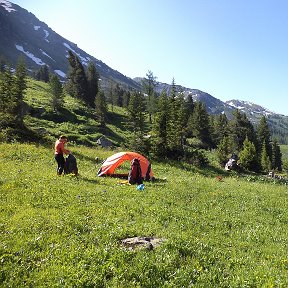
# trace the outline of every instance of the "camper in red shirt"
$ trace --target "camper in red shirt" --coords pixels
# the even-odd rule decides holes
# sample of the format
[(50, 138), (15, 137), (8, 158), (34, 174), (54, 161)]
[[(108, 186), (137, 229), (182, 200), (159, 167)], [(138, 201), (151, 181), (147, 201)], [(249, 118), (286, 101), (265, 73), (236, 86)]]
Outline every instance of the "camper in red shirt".
[(58, 165), (57, 170), (57, 175), (62, 175), (65, 165), (65, 159), (63, 154), (70, 154), (70, 151), (65, 148), (65, 145), (68, 141), (66, 136), (62, 135), (61, 135), (57, 141), (55, 143), (55, 159)]

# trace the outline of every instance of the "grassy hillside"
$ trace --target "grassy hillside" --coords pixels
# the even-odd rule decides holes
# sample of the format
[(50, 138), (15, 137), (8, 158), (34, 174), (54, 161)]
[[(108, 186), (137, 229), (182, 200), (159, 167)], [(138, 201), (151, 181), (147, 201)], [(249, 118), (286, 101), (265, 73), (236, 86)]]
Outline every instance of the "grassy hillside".
[[(182, 162), (157, 163), (152, 161), (152, 168), (156, 177), (156, 182), (145, 182), (145, 189), (139, 192), (134, 185), (127, 185), (123, 179), (96, 177), (102, 161), (116, 151), (100, 149), (95, 142), (103, 133), (117, 145), (127, 141), (129, 134), (124, 110), (114, 107), (114, 111), (109, 113), (109, 121), (105, 129), (101, 128), (92, 111), (73, 98), (65, 95), (65, 105), (59, 113), (51, 111), (49, 88), (45, 83), (29, 80), (25, 101), (29, 112), (24, 120), (26, 124), (44, 144), (0, 144), (0, 261), (1, 265), (0, 286), (7, 287), (169, 287), (282, 287), (288, 286), (287, 230), (288, 216), (287, 181), (271, 179), (263, 176), (228, 173), (217, 167), (214, 152), (206, 152), (212, 166), (201, 169)], [(68, 148), (77, 157), (80, 177), (56, 176), (56, 163), (53, 157), (53, 143), (61, 133), (69, 136)], [(122, 239), (135, 236), (160, 238), (161, 244), (153, 249), (130, 249), (122, 245)], [(288, 159), (288, 146), (281, 146), (284, 159)], [(119, 173), (128, 172), (129, 166), (126, 162)]]
[(127, 137), (129, 134), (129, 130), (127, 126), (127, 121), (124, 109), (117, 107), (113, 107), (113, 112), (109, 111), (107, 119), (107, 127), (105, 128), (100, 126), (94, 113), (92, 110), (86, 107), (78, 100), (67, 95), (65, 95), (65, 103), (63, 108), (57, 114), (52, 110), (50, 102), (52, 97), (49, 90), (49, 85), (43, 82), (32, 80), (34, 79), (29, 79), (28, 86), (25, 97), (25, 101), (27, 104), (27, 111), (28, 113), (25, 119), (26, 125), (34, 131), (39, 136), (51, 142), (55, 141), (55, 138), (62, 134), (68, 135), (69, 139), (79, 144), (92, 146), (96, 144), (97, 139), (102, 135), (104, 135), (112, 141), (116, 146), (126, 142)]
[[(53, 157), (53, 149), (39, 145), (15, 144), (0, 144), (0, 198), (1, 202), (0, 225), (0, 252), (1, 264), (0, 287), (169, 287), (288, 287), (287, 229), (288, 217), (287, 186), (272, 182), (265, 178), (243, 177), (222, 172), (221, 177), (216, 169), (198, 170), (188, 165), (151, 163), (158, 182), (145, 182), (145, 189), (141, 191), (136, 190), (136, 186), (121, 184), (122, 180), (115, 178), (100, 178), (95, 175), (101, 164), (95, 163), (95, 156), (104, 159), (114, 152), (99, 149), (68, 145), (68, 147), (78, 159), (79, 177), (67, 176), (56, 176), (56, 163)], [(163, 240), (162, 244), (151, 250), (147, 249), (131, 250), (121, 246), (121, 239), (134, 236), (158, 237)]]

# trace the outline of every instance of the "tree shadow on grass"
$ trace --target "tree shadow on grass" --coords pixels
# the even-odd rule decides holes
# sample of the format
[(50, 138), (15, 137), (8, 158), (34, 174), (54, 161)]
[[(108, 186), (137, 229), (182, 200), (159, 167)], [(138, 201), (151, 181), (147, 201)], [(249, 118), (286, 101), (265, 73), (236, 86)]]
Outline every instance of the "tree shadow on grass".
[(108, 112), (107, 115), (107, 119), (110, 119), (106, 122), (109, 124), (117, 126), (119, 129), (123, 130), (127, 130), (127, 116), (117, 114), (112, 112)]
[(98, 132), (101, 133), (106, 136), (110, 138), (114, 142), (121, 143), (125, 142), (125, 139), (121, 136), (120, 135), (115, 133), (113, 130), (106, 126), (104, 127), (98, 127)]
[(173, 167), (183, 170), (193, 173), (197, 173), (206, 177), (215, 177), (221, 175), (221, 176), (225, 176), (229, 175), (229, 173), (223, 169), (216, 167), (212, 166), (208, 164), (201, 166), (196, 166), (183, 161), (171, 161), (171, 160), (167, 162), (164, 163), (167, 163)]

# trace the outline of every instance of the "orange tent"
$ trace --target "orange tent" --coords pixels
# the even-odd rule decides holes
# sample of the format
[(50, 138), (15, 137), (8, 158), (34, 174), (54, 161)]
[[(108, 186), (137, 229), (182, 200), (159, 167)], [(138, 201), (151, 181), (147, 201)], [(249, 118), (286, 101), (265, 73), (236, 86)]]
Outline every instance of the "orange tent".
[(142, 176), (145, 179), (150, 178), (148, 179), (152, 179), (154, 176), (152, 171), (150, 162), (145, 157), (138, 153), (134, 152), (119, 152), (107, 158), (103, 163), (97, 175), (100, 176), (111, 176), (115, 175), (114, 173), (115, 169), (121, 165), (124, 161), (131, 161), (135, 158), (139, 159), (141, 168)]

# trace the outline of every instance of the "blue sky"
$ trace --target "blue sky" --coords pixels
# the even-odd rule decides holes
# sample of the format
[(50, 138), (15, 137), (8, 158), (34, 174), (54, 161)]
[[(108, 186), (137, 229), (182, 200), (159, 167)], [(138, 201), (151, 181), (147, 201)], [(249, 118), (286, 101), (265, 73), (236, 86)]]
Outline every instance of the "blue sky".
[(284, 0), (147, 0), (82, 0), (51, 0), (47, 1), (31, 0), (11, 0), (26, 9), (63, 37), (75, 43), (82, 49), (128, 77), (144, 77), (150, 69), (158, 81), (170, 84), (174, 76), (176, 84), (202, 90), (223, 101), (234, 99), (250, 101), (281, 114), (288, 115), (287, 101), (288, 89), (288, 1)]

